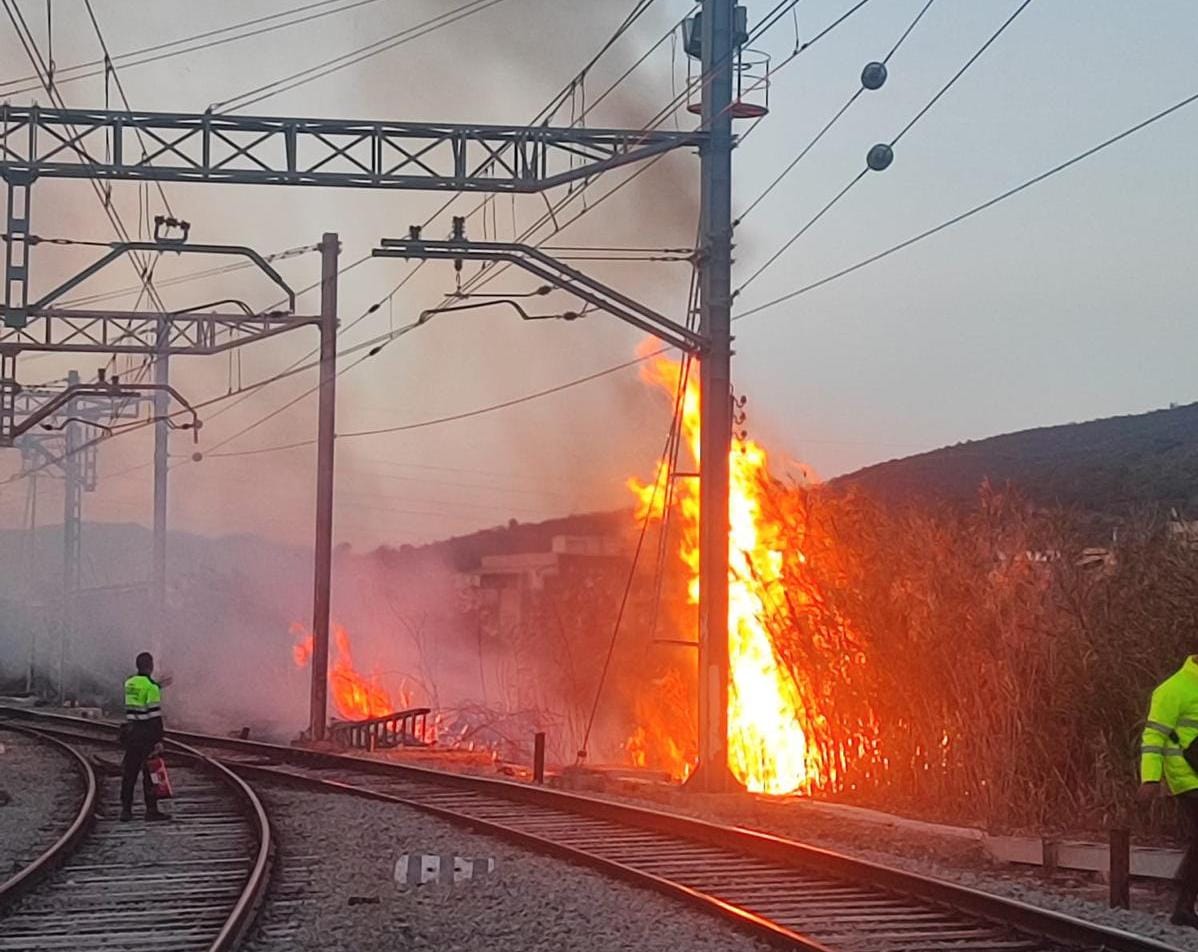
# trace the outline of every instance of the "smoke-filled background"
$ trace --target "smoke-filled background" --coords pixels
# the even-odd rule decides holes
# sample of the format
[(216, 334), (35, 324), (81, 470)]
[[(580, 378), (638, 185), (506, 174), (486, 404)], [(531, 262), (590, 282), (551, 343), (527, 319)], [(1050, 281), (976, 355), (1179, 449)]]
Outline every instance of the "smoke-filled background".
[[(1188, 240), (1196, 189), (1175, 127), (1146, 135), (947, 240), (935, 240), (737, 326), (737, 392), (750, 394), (750, 425), (780, 456), (806, 460), (822, 475), (996, 431), (1159, 406), (1192, 395), (1187, 327), (1175, 319), (1192, 292), (1192, 270), (1178, 265)], [(651, 473), (669, 424), (669, 402), (643, 387), (631, 368), (516, 406), (446, 423), (338, 441), (334, 614), (351, 636), (356, 668), (376, 673), (394, 695), (450, 706), (476, 703), (553, 717), (573, 741), (611, 628), (620, 563), (594, 571), (602, 598), (540, 631), (525, 617), (530, 644), (514, 648), (476, 606), (481, 553), (401, 550), (503, 524), (621, 510), (593, 533), (626, 542), (633, 525), (627, 477)], [(867, 181), (742, 296), (748, 308), (825, 276), (1031, 175), (1164, 105), (1187, 78), (1184, 40), (1198, 25), (1198, 11), (1178, 0), (1138, 13), (1110, 0), (1075, 17), (1067, 4), (1035, 6), (901, 145), (894, 168)], [(294, 730), (305, 721), (306, 671), (293, 662), (291, 624), (310, 622), (315, 416), (314, 369), (211, 406), (198, 445), (186, 431), (172, 435), (168, 613), (162, 665), (177, 676), (171, 714)], [(602, 46), (634, 5), (623, 0), (505, 0), (437, 31), (240, 110), (252, 114), (511, 123), (530, 121)], [(339, 433), (409, 426), (499, 405), (629, 361), (640, 335), (607, 317), (525, 323), (501, 309), (439, 316), (339, 377)], [(439, 209), (443, 194), (167, 184), (166, 199), (200, 242), (245, 244), (267, 254), (314, 244), (329, 230), (342, 238), (340, 307), (343, 349), (407, 324), (453, 289), (452, 267), (359, 258)], [(888, 86), (866, 97), (737, 230), (738, 276), (748, 276), (858, 170), (868, 145), (889, 139), (1011, 11), (1012, 3), (936, 4), (892, 63)], [(100, 445), (98, 490), (84, 497), (84, 620), (68, 641), (76, 675), (100, 685), (119, 683), (135, 651), (153, 641), (144, 586), (149, 570), (152, 429), (146, 427)], [(135, 109), (198, 112), (446, 11), (449, 3), (381, 0), (282, 31), (124, 70), (120, 74)], [(770, 92), (772, 112), (737, 152), (737, 203), (743, 210), (856, 88), (862, 64), (885, 55), (922, 3), (869, 4), (777, 75)], [(40, 633), (38, 666), (54, 671), (61, 571), (61, 487), (48, 475), (37, 479), (38, 532), (25, 533), (30, 480), (0, 484), (0, 663), (13, 679), (23, 672), (31, 632)], [(551, 240), (552, 221), (531, 234), (547, 244), (693, 248), (697, 224), (697, 160), (677, 153), (634, 178), (632, 169), (603, 176), (556, 216), (559, 224), (586, 212)], [(193, 403), (238, 390), (305, 360), (316, 340), (300, 331), (220, 358), (175, 359), (172, 381)], [(96, 3), (113, 54), (229, 25), (228, 5)], [(677, 39), (664, 42), (586, 118), (590, 126), (641, 127), (687, 83), (686, 58)], [(686, 2), (659, 0), (601, 60), (554, 115), (568, 125), (690, 10)], [(249, 270), (172, 284), (210, 261), (163, 255), (153, 275), (170, 308), (239, 297), (257, 309), (274, 303), (277, 291)], [(111, 240), (111, 229), (87, 183), (48, 181), (33, 189), (33, 230), (45, 236)], [(686, 316), (689, 264), (588, 262), (587, 270), (679, 320)], [(804, 3), (756, 44), (781, 61), (853, 5), (845, 0)], [(542, 196), (498, 197), (468, 221), (470, 237), (519, 235), (546, 212)], [(97, 59), (98, 41), (80, 3), (54, 5), (53, 56), (60, 66)], [(77, 290), (79, 306), (146, 307), (134, 269), (118, 263)], [(95, 248), (39, 245), (31, 267), (36, 288), (48, 288), (92, 260)], [(166, 207), (156, 188), (116, 182), (111, 200), (135, 234)], [(57, 381), (73, 368), (89, 379), (103, 359), (24, 355), (19, 366), (24, 384)], [(68, 105), (97, 107), (117, 96), (101, 76), (60, 86)], [(12, 31), (0, 28), (0, 81), (32, 74)], [(319, 281), (319, 256), (306, 252), (276, 264), (296, 289)], [(482, 199), (465, 196), (425, 232), (438, 238)], [(486, 290), (525, 292), (536, 283), (510, 271)], [(237, 5), (238, 20), (276, 13), (279, 4), (255, 0)], [(532, 302), (542, 314), (577, 306), (557, 293)], [(18, 472), (17, 453), (0, 453), (0, 481)], [(24, 3), (35, 36), (48, 41), (46, 24)], [(614, 756), (626, 725), (615, 716), (608, 748)], [(12, 102), (47, 101), (10, 83)], [(311, 290), (298, 303), (308, 313), (319, 305)], [(767, 6), (749, 3), (752, 22)]]

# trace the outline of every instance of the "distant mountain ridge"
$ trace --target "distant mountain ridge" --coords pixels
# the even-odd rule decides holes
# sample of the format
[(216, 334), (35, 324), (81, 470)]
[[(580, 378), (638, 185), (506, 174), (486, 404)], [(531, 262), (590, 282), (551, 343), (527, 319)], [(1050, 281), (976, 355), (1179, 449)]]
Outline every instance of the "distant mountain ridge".
[(976, 499), (979, 486), (987, 479), (995, 486), (1013, 484), (1035, 503), (1075, 507), (1090, 511), (1119, 514), (1141, 505), (1153, 504), (1191, 513), (1198, 512), (1198, 402), (1145, 413), (1031, 429), (968, 442), (878, 464), (835, 478), (830, 484), (835, 488), (854, 487), (887, 504), (936, 500), (961, 505)]

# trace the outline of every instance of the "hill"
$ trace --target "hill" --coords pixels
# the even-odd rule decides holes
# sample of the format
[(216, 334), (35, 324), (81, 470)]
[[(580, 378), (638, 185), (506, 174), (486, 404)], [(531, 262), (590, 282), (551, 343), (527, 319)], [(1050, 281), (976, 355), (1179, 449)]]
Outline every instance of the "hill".
[(981, 483), (988, 479), (994, 486), (1013, 485), (1042, 506), (1057, 504), (1115, 515), (1149, 503), (1193, 513), (1198, 510), (1198, 403), (1146, 413), (1027, 430), (964, 443), (864, 468), (831, 481), (832, 487), (857, 487), (882, 502), (895, 503), (934, 500), (952, 504), (973, 502)]

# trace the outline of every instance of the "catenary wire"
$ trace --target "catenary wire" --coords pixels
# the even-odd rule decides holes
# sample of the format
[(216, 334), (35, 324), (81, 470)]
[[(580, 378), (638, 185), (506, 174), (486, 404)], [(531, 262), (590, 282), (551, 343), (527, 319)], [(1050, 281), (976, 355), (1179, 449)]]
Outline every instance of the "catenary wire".
[[(733, 291), (733, 299), (737, 297), (775, 263), (833, 207), (843, 199), (871, 171), (867, 164), (852, 177), (842, 189), (810, 219), (806, 222), (778, 249)], [(892, 148), (961, 78), (997, 40), (1015, 20), (1030, 4), (1033, 0), (1023, 0), (1017, 8), (967, 60), (963, 65), (893, 138), (889, 143)]]
[[(533, 400), (577, 386), (641, 363), (653, 357), (667, 352), (670, 349), (664, 347), (643, 356), (614, 366), (601, 371), (578, 378), (561, 385), (544, 390), (513, 400), (508, 401), (460, 414), (455, 414), (448, 416), (406, 425), (399, 429), (414, 429), (441, 424), (471, 417), (504, 409), (508, 407)], [(305, 367), (294, 367), (265, 380), (233, 392), (221, 396), (208, 403), (220, 402), (232, 397), (251, 392), (255, 392), (267, 385), (292, 374), (302, 369), (309, 369)], [(829, 33), (837, 26), (842, 23), (853, 13), (863, 7), (868, 0), (860, 0), (856, 5), (832, 23), (802, 47), (803, 50), (807, 49), (816, 41)], [(342, 273), (368, 260), (369, 256), (366, 256), (345, 267), (338, 273)], [(617, 187), (602, 197), (607, 198), (628, 183), (635, 175), (621, 183)], [(567, 223), (565, 227), (582, 217), (583, 214), (597, 206), (598, 202), (577, 215)], [(382, 300), (363, 313), (359, 320), (378, 309), (382, 302)], [(373, 435), (368, 431), (364, 431), (357, 433), (353, 433), (343, 434), (347, 437)], [(339, 375), (349, 369), (361, 363), (361, 359), (347, 368), (339, 371)], [(384, 342), (388, 342), (394, 335), (382, 335)], [(789, 9), (785, 3), (778, 5), (775, 10), (781, 9), (785, 7)], [(679, 103), (685, 100), (685, 92), (679, 96)], [(396, 290), (404, 284), (412, 276), (409, 274), (408, 278), (401, 282)], [(645, 170), (646, 167), (642, 167), (637, 174)], [(563, 229), (559, 228), (553, 233), (555, 234)], [(621, 28), (626, 29), (629, 21)], [(142, 421), (146, 424), (154, 421)], [(133, 467), (132, 469), (144, 468), (142, 467)], [(397, 431), (392, 429), (387, 431), (392, 432)], [(307, 393), (300, 396), (307, 396)], [(388, 300), (390, 296), (383, 300)], [(355, 346), (354, 350), (359, 349)], [(7, 0), (3, 1), (7, 4)], [(315, 391), (307, 391), (310, 393)], [(577, 192), (573, 194), (576, 196)]]
[[(110, 58), (112, 65), (127, 69), (255, 37), (375, 3), (380, 0), (321, 0), (314, 3), (197, 34), (119, 54)], [(103, 75), (105, 59), (101, 59), (55, 69), (54, 82), (58, 85)], [(345, 3), (341, 7), (305, 16), (231, 36), (200, 43), (195, 42), (313, 9), (328, 6), (333, 3)], [(41, 86), (36, 76), (24, 76), (19, 78), (0, 82), (0, 90), (13, 86), (20, 87), (9, 91), (7, 95), (18, 95), (39, 90)], [(197, 43), (182, 49), (170, 49), (189, 43)]]
[(732, 320), (741, 320), (758, 314), (852, 274), (928, 238), (953, 227), (1060, 173), (1198, 101), (1198, 93), (1194, 93), (1111, 137), (1028, 179), (1013, 187), (938, 224), (829, 275), (735, 315)]
[(296, 72), (287, 76), (210, 105), (208, 111), (217, 113), (246, 108), (322, 78), (427, 35), (503, 2), (505, 0), (468, 0), (468, 2), (357, 49)]
[[(849, 98), (818, 132), (771, 182), (741, 213), (734, 223), (734, 227), (742, 222), (789, 175), (815, 146), (848, 111), (862, 94), (867, 91), (865, 86), (859, 83), (856, 89)], [(926, 0), (914, 19), (909, 24), (888, 53), (881, 61), (886, 66), (933, 4), (934, 0)]]
[[(550, 235), (543, 239), (542, 242), (556, 235), (579, 219), (626, 186), (633, 180), (645, 172), (660, 160), (662, 155), (644, 165), (604, 195), (596, 202), (588, 206), (564, 224), (556, 224)], [(831, 23), (798, 50), (791, 59), (810, 47), (848, 19), (855, 12), (863, 7), (869, 0), (859, 0), (859, 2)], [(420, 269), (422, 262), (406, 275), (389, 295), (370, 307), (346, 327), (346, 332), (360, 321), (379, 309), (385, 302), (391, 300), (394, 296)], [(495, 270), (486, 266), (464, 284), (464, 289), (470, 290), (483, 286), (501, 274), (508, 266), (504, 265)], [(792, 7), (798, 0), (782, 0), (774, 9), (751, 35), (750, 42), (761, 35), (770, 26), (777, 22), (777, 16), (779, 12), (784, 13)], [(251, 424), (249, 428), (239, 432), (235, 437), (239, 436), (268, 419), (272, 418), (317, 391), (319, 387), (313, 387), (289, 401), (284, 405), (271, 411), (267, 416)], [(520, 237), (522, 239), (529, 236), (547, 222), (551, 220), (556, 221), (555, 217), (553, 208), (526, 230)], [(558, 209), (577, 199), (594, 180), (584, 184), (583, 188), (570, 193), (558, 204)], [(627, 29), (635, 19), (638, 12), (642, 12), (647, 6), (638, 4), (617, 33)], [(378, 351), (374, 352), (349, 365), (338, 370), (338, 378), (352, 370)], [(688, 93), (684, 92), (677, 97), (674, 105), (675, 109), (680, 108), (686, 101)], [(658, 125), (666, 118), (660, 114), (655, 120)], [(483, 207), (485, 203), (481, 203), (470, 213), (473, 214)], [(235, 404), (225, 406), (224, 411), (231, 409)], [(695, 83), (701, 83), (704, 77), (700, 77)], [(441, 212), (450, 203), (448, 202), (442, 206)], [(242, 399), (247, 399), (253, 394), (248, 394)], [(367, 258), (357, 260), (356, 265)], [(607, 43), (605, 48), (610, 48), (611, 43)], [(558, 96), (557, 100), (562, 101), (562, 96)], [(593, 61), (585, 69), (591, 68)], [(578, 382), (586, 382), (585, 379)], [(771, 16), (775, 17), (772, 21)]]

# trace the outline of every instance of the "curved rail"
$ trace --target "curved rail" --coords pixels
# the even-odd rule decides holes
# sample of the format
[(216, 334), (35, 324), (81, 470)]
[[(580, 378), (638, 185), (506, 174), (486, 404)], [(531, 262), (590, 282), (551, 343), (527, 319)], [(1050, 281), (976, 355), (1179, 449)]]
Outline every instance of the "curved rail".
[[(246, 879), (214, 937), (204, 948), (206, 952), (231, 952), (238, 947), (250, 928), (268, 886), (274, 842), (268, 815), (258, 795), (244, 779), (227, 766), (205, 752), (175, 738), (167, 737), (168, 747), (205, 766), (220, 783), (232, 791), (241, 810), (249, 819), (256, 846)], [(0, 708), (0, 715), (13, 715), (42, 722), (46, 730), (35, 731), (0, 720), (3, 727), (41, 736), (71, 750), (87, 768), (90, 776), (88, 805), (89, 815), (94, 808), (97, 792), (94, 772), (82, 754), (57, 739), (48, 736), (50, 732), (94, 743), (117, 744), (118, 725), (96, 721), (17, 709)]]
[(224, 764), (191, 746), (169, 738), (171, 746), (188, 754), (210, 766), (232, 789), (246, 808), (256, 829), (258, 847), (247, 881), (227, 919), (209, 948), (209, 952), (230, 952), (238, 946), (252, 924), (269, 882), (270, 862), (273, 849), (273, 837), (268, 815), (257, 793), (236, 773)]
[[(222, 737), (174, 732), (174, 736), (213, 753), (237, 773), (310, 785), (317, 784), (363, 797), (397, 803), (552, 854), (582, 862), (613, 875), (685, 899), (777, 943), (818, 952), (852, 949), (1003, 949), (1012, 952), (1101, 949), (1117, 952), (1170, 952), (1172, 947), (1153, 939), (1094, 924), (1017, 901), (768, 834), (583, 795), (333, 753)], [(96, 728), (94, 723), (51, 714), (65, 729)]]
[(39, 731), (4, 723), (3, 728), (35, 738), (61, 750), (74, 762), (84, 780), (85, 792), (78, 811), (63, 834), (37, 857), (12, 876), (0, 884), (0, 907), (7, 905), (55, 867), (70, 854), (89, 829), (94, 815), (98, 787), (95, 773), (90, 763), (78, 750), (61, 740)]

